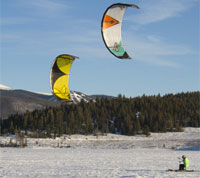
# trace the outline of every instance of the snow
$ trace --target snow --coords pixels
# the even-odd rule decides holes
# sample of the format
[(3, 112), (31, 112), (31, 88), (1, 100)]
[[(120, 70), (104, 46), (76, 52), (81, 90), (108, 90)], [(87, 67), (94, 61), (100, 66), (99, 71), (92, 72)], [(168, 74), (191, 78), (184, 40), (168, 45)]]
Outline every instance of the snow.
[[(128, 137), (119, 135), (109, 134), (106, 136), (100, 136), (66, 135), (65, 137), (53, 139), (38, 139), (28, 138), (28, 147), (22, 148), (0, 148), (0, 176), (12, 178), (17, 177), (78, 177), (82, 178), (91, 177), (123, 177), (144, 178), (159, 177), (172, 178), (176, 177), (185, 178), (199, 177), (200, 173), (200, 164), (199, 160), (200, 152), (200, 140), (199, 138), (200, 128), (186, 128), (184, 132), (171, 133), (151, 133), (150, 138), (142, 135)], [(177, 157), (181, 157), (184, 153), (189, 158), (190, 164), (189, 170), (190, 169), (194, 170), (194, 172), (167, 172), (166, 169), (178, 169), (179, 162)], [(10, 138), (15, 138), (15, 136), (0, 136), (0, 144), (9, 142)]]
[(83, 101), (87, 102), (92, 99), (87, 95), (79, 92), (74, 91), (70, 91), (70, 95), (74, 103), (78, 103), (82, 101), (80, 100), (85, 100)]
[(7, 149), (1, 149), (0, 172), (0, 176), (12, 178), (21, 177), (82, 177), (80, 178), (89, 177), (135, 177), (139, 178), (156, 177), (165, 177), (171, 178), (178, 177), (183, 178), (194, 177), (198, 177), (200, 173), (200, 165), (198, 156), (199, 152), (189, 151), (184, 152), (188, 157), (190, 161), (190, 167), (195, 171), (190, 173), (184, 173), (166, 172), (168, 168), (177, 169), (178, 167), (177, 157), (182, 155), (182, 152), (165, 149), (101, 149), (83, 148), (75, 149), (71, 148), (65, 149), (61, 149), (57, 148), (53, 149), (48, 148), (44, 149), (22, 148), (24, 149), (10, 148)]
[(7, 86), (0, 84), (0, 89), (5, 90), (13, 90), (13, 89)]
[(51, 96), (52, 94), (51, 93), (39, 92), (32, 92), (34, 93), (44, 95)]

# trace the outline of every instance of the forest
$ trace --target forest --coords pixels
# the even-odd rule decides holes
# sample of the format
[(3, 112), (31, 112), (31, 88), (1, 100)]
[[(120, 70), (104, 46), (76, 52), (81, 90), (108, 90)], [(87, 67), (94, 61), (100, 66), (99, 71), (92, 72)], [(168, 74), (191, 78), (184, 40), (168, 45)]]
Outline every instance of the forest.
[(127, 98), (121, 94), (116, 97), (110, 98), (103, 97), (87, 103), (82, 100), (79, 104), (71, 104), (63, 102), (59, 107), (50, 107), (43, 110), (35, 110), (32, 112), (27, 111), (25, 114), (19, 114), (11, 115), (7, 120), (1, 120), (1, 135), (9, 133), (14, 134), (21, 132), (28, 136), (37, 137), (49, 138), (62, 136), (64, 134), (72, 135), (73, 134), (82, 134), (86, 135), (93, 134), (100, 134), (104, 135), (108, 133), (112, 133), (132, 136), (130, 135), (143, 134), (148, 135), (152, 132), (183, 131), (183, 127), (200, 127), (200, 92), (186, 92), (188, 93), (169, 94), (162, 96), (158, 95), (154, 96), (144, 96), (131, 98)]

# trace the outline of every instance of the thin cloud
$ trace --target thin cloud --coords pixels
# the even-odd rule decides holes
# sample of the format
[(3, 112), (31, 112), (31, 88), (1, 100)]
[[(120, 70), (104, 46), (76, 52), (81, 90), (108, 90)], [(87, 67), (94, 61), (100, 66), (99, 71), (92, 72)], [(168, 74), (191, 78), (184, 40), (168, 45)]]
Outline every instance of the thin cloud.
[(126, 46), (127, 50), (134, 59), (140, 61), (154, 65), (172, 67), (179, 67), (180, 65), (177, 61), (177, 59), (175, 62), (176, 56), (180, 56), (192, 54), (196, 53), (185, 46), (178, 44), (169, 44), (165, 42), (162, 38), (154, 36), (155, 35), (144, 37), (146, 36), (138, 36), (128, 35), (124, 41), (126, 42)]
[(149, 1), (144, 2), (146, 3), (141, 3), (140, 8), (140, 13), (133, 15), (131, 15), (125, 19), (129, 21), (130, 21), (143, 25), (143, 24), (147, 24), (155, 22), (158, 22), (169, 18), (178, 16), (183, 12), (187, 10), (193, 6), (194, 4), (198, 3), (198, 0), (156, 0), (153, 0)]
[(13, 25), (24, 24), (36, 22), (37, 20), (33, 18), (19, 17), (3, 17), (2, 16), (0, 25)]
[(54, 0), (42, 0), (44, 1), (39, 0), (36, 0), (32, 1), (28, 1), (27, 5), (31, 6), (31, 7), (39, 9), (38, 8), (41, 10), (46, 10), (47, 12), (49, 11), (54, 12), (52, 11), (56, 12), (55, 11), (57, 12), (65, 10), (67, 8), (68, 8), (70, 7), (66, 5), (66, 2), (65, 4), (60, 2), (58, 2)]
[(10, 41), (8, 40), (13, 41), (18, 40), (21, 38), (17, 35), (13, 34), (7, 34), (3, 33), (5, 34), (1, 33), (0, 35), (0, 39), (2, 42), (6, 41)]
[(59, 17), (66, 17), (68, 12), (73, 8), (69, 1), (64, 3), (60, 1), (50, 0), (37, 0), (31, 1), (23, 0), (19, 0), (16, 2), (12, 2), (12, 4), (10, 4), (10, 6), (13, 10), (14, 11), (20, 11), (19, 16), (15, 14), (15, 16), (12, 16), (12, 13), (8, 14), (6, 12), (2, 13), (1, 22), (2, 20), (1, 25), (5, 25), (22, 24), (30, 23), (39, 21), (46, 20)]

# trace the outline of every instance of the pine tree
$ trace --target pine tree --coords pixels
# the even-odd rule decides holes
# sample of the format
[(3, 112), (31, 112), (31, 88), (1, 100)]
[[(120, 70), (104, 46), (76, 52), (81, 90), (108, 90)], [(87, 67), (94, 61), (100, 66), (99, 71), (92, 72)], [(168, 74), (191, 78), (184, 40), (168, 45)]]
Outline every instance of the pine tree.
[(14, 134), (15, 130), (14, 128), (13, 121), (11, 121), (9, 132), (12, 134)]
[(85, 129), (84, 128), (85, 132), (85, 135), (89, 135), (87, 134), (92, 133), (92, 121), (90, 112), (86, 109), (84, 113), (84, 117)]

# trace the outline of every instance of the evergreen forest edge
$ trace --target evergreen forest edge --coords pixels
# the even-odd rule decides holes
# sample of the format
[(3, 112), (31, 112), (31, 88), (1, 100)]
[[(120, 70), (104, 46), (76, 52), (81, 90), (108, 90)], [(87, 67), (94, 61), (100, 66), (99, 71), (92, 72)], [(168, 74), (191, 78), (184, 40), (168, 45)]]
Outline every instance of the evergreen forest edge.
[(43, 110), (35, 110), (32, 112), (27, 111), (25, 114), (16, 114), (12, 115), (6, 120), (1, 120), (1, 134), (14, 134), (23, 132), (26, 135), (34, 137), (41, 137), (45, 138), (58, 137), (64, 134), (72, 135), (73, 134), (82, 134), (86, 135), (93, 134), (95, 135), (99, 133), (103, 135), (107, 133), (112, 133), (116, 134), (129, 135), (143, 134), (148, 135), (152, 132), (183, 131), (183, 127), (200, 127), (200, 92), (188, 92), (186, 93), (180, 93), (175, 95), (171, 94), (168, 94), (161, 97), (160, 95), (154, 96), (146, 96), (131, 98), (126, 98), (125, 96), (119, 95), (115, 98), (109, 99), (105, 97), (97, 98), (96, 101), (91, 101), (87, 103), (82, 100), (79, 104), (72, 104), (64, 103), (57, 107), (50, 107)]

